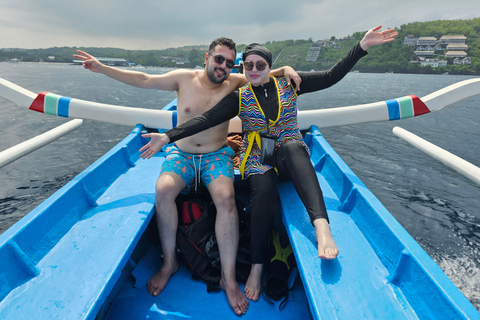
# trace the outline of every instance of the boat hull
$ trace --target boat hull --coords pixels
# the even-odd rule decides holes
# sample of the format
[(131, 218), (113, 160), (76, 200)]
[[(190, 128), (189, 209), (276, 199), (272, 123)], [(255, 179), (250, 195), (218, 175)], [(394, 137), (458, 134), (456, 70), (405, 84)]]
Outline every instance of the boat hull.
[[(23, 318), (48, 319), (56, 318), (75, 319), (169, 319), (179, 317), (202, 319), (220, 316), (224, 319), (237, 318), (230, 309), (225, 294), (208, 294), (204, 283), (191, 281), (191, 272), (183, 268), (173, 277), (166, 290), (157, 299), (148, 295), (144, 285), (161, 265), (158, 249), (150, 240), (146, 231), (154, 214), (155, 183), (164, 156), (162, 152), (149, 160), (140, 160), (138, 150), (147, 141), (139, 136), (144, 127), (138, 125), (130, 136), (48, 199), (0, 237), (0, 299), (0, 319)], [(340, 256), (332, 261), (322, 261), (316, 257), (316, 245), (312, 225), (290, 182), (279, 186), (283, 221), (293, 246), (301, 280), (297, 281), (283, 310), (269, 304), (262, 298), (251, 306), (244, 319), (264, 317), (279, 319), (353, 319), (480, 319), (480, 315), (435, 263), (408, 234), (331, 148), (315, 126), (307, 132), (305, 139), (311, 150), (311, 159), (323, 190), (335, 239), (340, 249)], [(236, 191), (245, 192), (245, 184), (239, 179)]]

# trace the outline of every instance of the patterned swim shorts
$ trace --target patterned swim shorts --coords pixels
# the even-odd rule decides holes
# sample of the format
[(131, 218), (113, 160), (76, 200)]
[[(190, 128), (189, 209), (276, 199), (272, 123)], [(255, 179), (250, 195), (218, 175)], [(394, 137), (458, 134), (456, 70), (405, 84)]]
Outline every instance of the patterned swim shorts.
[(217, 151), (206, 154), (192, 154), (182, 152), (179, 148), (174, 145), (166, 148), (166, 158), (163, 164), (160, 173), (167, 172), (172, 172), (178, 174), (186, 184), (188, 187), (181, 192), (187, 194), (193, 184), (196, 188), (200, 180), (206, 187), (214, 180), (221, 176), (233, 179), (234, 175), (233, 161), (234, 151), (228, 146), (226, 146)]

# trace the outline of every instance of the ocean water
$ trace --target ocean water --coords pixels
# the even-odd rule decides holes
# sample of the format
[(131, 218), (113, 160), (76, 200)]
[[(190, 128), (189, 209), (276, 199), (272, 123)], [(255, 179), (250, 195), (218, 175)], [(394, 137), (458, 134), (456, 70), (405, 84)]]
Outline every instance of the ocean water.
[[(439, 111), (416, 118), (392, 122), (373, 123), (321, 129), (322, 134), (351, 168), (410, 234), (437, 263), (470, 301), (480, 310), (480, 186), (412, 147), (392, 134), (392, 127), (400, 126), (480, 167), (480, 95), (462, 101)], [(124, 138), (133, 128), (85, 120), (80, 128), (50, 144), (0, 169), (0, 234)], [(175, 93), (134, 88), (85, 70), (80, 65), (24, 63), (17, 64), (0, 63), (0, 76), (34, 92), (48, 91), (85, 100), (143, 108), (161, 108), (175, 97)], [(386, 100), (412, 94), (422, 97), (451, 84), (471, 78), (467, 76), (437, 75), (373, 74), (350, 73), (339, 83), (331, 88), (315, 93), (303, 95), (299, 98), (299, 109), (330, 108)], [(64, 123), (69, 120), (33, 112), (0, 98), (0, 151), (8, 148)], [(164, 68), (133, 68), (139, 71), (156, 74), (171, 71)]]

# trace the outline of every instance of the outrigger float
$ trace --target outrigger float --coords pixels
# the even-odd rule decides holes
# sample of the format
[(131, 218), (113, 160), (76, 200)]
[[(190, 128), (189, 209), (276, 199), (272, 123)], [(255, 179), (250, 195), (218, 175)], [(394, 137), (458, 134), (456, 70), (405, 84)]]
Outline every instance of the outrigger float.
[[(0, 96), (18, 105), (42, 112), (67, 117), (97, 120), (135, 126), (132, 132), (121, 142), (0, 236), (0, 319), (238, 319), (229, 307), (225, 294), (206, 293), (204, 283), (192, 281), (190, 271), (183, 267), (174, 275), (161, 295), (155, 298), (149, 295), (145, 287), (147, 281), (161, 266), (160, 253), (149, 237), (151, 220), (154, 215), (155, 183), (164, 155), (162, 151), (149, 160), (140, 159), (138, 151), (147, 141), (140, 136), (145, 127), (167, 129), (176, 125), (175, 101), (163, 110), (148, 110), (108, 105), (68, 98), (48, 93), (38, 95), (0, 78)], [(313, 111), (299, 111), (299, 121), (311, 152), (311, 158), (324, 194), (334, 236), (341, 255), (331, 262), (317, 259), (314, 233), (305, 210), (290, 182), (279, 185), (282, 218), (293, 248), (300, 276), (294, 283), (286, 306), (281, 310), (262, 299), (251, 304), (244, 319), (480, 319), (480, 314), (438, 266), (393, 217), (336, 153), (318, 130), (323, 127), (367, 122), (396, 120), (428, 113), (480, 93), (480, 79), (472, 79), (455, 84), (421, 98), (412, 96), (364, 105)], [(248, 192), (244, 183), (239, 179), (235, 181), (237, 194)], [(239, 132), (239, 122), (232, 121), (231, 132)]]

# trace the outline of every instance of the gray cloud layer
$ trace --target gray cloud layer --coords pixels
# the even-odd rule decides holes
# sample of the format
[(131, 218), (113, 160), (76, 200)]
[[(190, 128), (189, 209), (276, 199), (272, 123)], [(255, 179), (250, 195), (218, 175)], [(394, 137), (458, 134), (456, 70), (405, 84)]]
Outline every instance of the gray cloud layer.
[(386, 27), (398, 27), (409, 22), (451, 19), (469, 19), (480, 16), (480, 0), (464, 0), (453, 2), (445, 0), (439, 0), (434, 2), (423, 0), (418, 1), (408, 0), (399, 3), (371, 0), (364, 4), (356, 0), (317, 1), (311, 0), (300, 0), (294, 1), (278, 0), (229, 2), (216, 0), (205, 2), (194, 0), (161, 1), (155, 0), (84, 0), (80, 1), (58, 0), (0, 0), (0, 48), (16, 47), (25, 48), (44, 48), (54, 46), (87, 46), (118, 47), (130, 49), (159, 49), (186, 45), (209, 44), (212, 39), (221, 36), (231, 37), (238, 43), (263, 42), (271, 40), (300, 39), (312, 38), (316, 40), (335, 36), (339, 37), (366, 30), (380, 24)]

